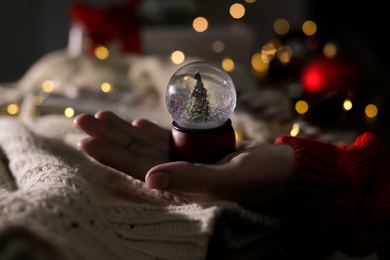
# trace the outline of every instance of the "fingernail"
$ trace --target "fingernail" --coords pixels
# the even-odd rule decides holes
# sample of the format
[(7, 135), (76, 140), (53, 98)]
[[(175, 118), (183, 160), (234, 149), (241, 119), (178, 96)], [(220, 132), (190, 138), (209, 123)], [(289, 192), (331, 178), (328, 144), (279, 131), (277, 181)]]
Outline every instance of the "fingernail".
[(155, 173), (149, 174), (147, 177), (146, 182), (149, 188), (162, 189), (167, 188), (169, 185), (169, 176), (167, 173), (163, 172), (157, 172)]

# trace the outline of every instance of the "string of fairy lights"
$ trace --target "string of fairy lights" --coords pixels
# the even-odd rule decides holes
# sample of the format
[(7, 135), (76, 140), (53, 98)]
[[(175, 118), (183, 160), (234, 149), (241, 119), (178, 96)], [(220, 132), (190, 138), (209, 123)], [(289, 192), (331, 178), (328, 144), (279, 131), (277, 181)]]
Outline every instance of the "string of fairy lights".
[[(256, 52), (251, 56), (250, 65), (252, 72), (255, 77), (266, 77), (269, 71), (272, 60), (277, 59), (281, 64), (288, 65), (294, 55), (294, 51), (291, 47), (280, 42), (276, 37), (267, 42)], [(234, 71), (236, 64), (235, 60), (230, 57), (222, 56), (228, 43), (216, 38), (212, 43), (210, 47), (212, 51), (221, 55), (220, 65), (225, 71), (230, 72)], [(254, 4), (257, 0), (245, 0), (244, 3), (233, 3), (229, 9), (229, 14), (233, 20), (239, 20), (244, 18), (246, 13), (246, 5)], [(56, 88), (55, 81), (48, 79), (41, 83), (41, 90), (34, 98), (35, 105), (39, 106), (47, 95), (53, 93)], [(310, 42), (308, 41), (306, 47), (310, 49), (316, 47), (315, 36), (317, 29), (317, 25), (313, 20), (308, 20), (302, 23), (301, 29), (303, 34), (315, 40)], [(282, 36), (288, 34), (291, 30), (289, 21), (284, 18), (278, 18), (273, 23), (273, 29), (276, 35)], [(210, 28), (209, 18), (200, 16), (194, 18), (192, 22), (192, 30), (200, 34), (205, 32)], [(174, 64), (183, 64), (186, 60), (186, 54), (181, 50), (173, 50), (169, 56), (169, 60)], [(322, 52), (325, 57), (331, 58), (336, 56), (338, 52), (338, 48), (336, 44), (330, 42), (323, 45)], [(365, 105), (364, 113), (366, 118), (373, 121), (379, 113), (378, 108), (375, 104), (371, 103)], [(310, 110), (309, 104), (305, 100), (301, 99), (296, 101), (294, 106), (295, 112), (299, 115), (303, 115)], [(105, 60), (109, 58), (111, 54), (108, 46), (98, 46), (94, 52), (94, 56), (100, 60)], [(17, 115), (20, 111), (20, 104), (16, 102), (7, 104), (5, 108), (6, 115)], [(102, 93), (108, 93), (112, 92), (115, 86), (109, 82), (102, 82), (99, 87)], [(353, 110), (353, 100), (348, 98), (343, 101), (342, 110), (347, 111)], [(76, 113), (76, 109), (72, 107), (65, 107), (63, 113), (66, 117), (70, 118), (74, 117)], [(290, 134), (295, 136), (299, 134), (299, 126), (292, 124)]]

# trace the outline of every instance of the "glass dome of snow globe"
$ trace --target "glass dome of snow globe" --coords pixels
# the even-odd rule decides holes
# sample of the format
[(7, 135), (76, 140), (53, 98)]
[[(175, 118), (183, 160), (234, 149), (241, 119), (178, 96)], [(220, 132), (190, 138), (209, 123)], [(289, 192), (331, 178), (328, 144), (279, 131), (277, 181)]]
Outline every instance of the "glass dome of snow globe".
[(169, 82), (166, 91), (166, 105), (168, 110), (174, 121), (174, 125), (179, 128), (199, 131), (221, 127), (228, 121), (236, 106), (236, 91), (232, 80), (226, 71), (212, 63), (201, 61), (196, 61), (183, 66), (174, 73)]

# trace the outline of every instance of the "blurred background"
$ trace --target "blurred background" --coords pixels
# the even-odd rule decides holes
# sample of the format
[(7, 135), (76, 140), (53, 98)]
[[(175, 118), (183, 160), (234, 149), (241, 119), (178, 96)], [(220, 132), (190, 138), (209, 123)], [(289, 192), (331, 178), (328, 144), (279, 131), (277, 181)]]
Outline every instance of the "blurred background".
[[(234, 1), (218, 0), (213, 1), (199, 0), (151, 0), (131, 1), (133, 5), (126, 5), (129, 1), (121, 0), (72, 0), (16, 0), (10, 1), (0, 0), (0, 30), (1, 34), (0, 49), (0, 82), (17, 82), (37, 62), (48, 53), (65, 49), (77, 56), (81, 52), (96, 51), (100, 41), (108, 44), (115, 24), (126, 24), (128, 29), (121, 52), (165, 57), (175, 64), (185, 63), (186, 57), (199, 57), (219, 64), (227, 71), (243, 70), (252, 78), (259, 89), (274, 90), (282, 93), (288, 97), (294, 118), (301, 118), (315, 126), (314, 137), (324, 131), (375, 131), (383, 137), (386, 146), (390, 147), (387, 122), (389, 111), (389, 51), (385, 37), (388, 24), (383, 1), (375, 0), (365, 3), (358, 2), (342, 5), (336, 0), (325, 1), (305, 0), (238, 0)], [(81, 46), (80, 34), (90, 36), (92, 42), (87, 49)], [(119, 17), (117, 7), (125, 7), (129, 19)], [(105, 15), (107, 20), (98, 20)], [(289, 119), (275, 118), (281, 121)], [(290, 133), (296, 131), (293, 126)]]
[[(389, 123), (390, 53), (387, 41), (388, 12), (384, 1), (374, 0), (367, 2), (356, 1), (341, 4), (340, 1), (290, 0), (134, 0), (72, 0), (0, 0), (0, 84), (17, 82), (46, 55), (60, 50), (72, 57), (83, 55), (93, 58), (94, 63), (108, 58), (110, 52), (120, 57), (132, 54), (158, 57), (177, 65), (185, 63), (187, 58), (204, 59), (214, 62), (233, 75), (235, 71), (251, 80), (238, 80), (236, 85), (254, 84), (252, 89), (240, 86), (238, 96), (251, 112), (266, 118), (276, 134), (304, 135), (326, 140), (328, 132), (347, 139), (367, 129), (380, 135), (386, 147), (390, 147)], [(7, 104), (5, 113), (17, 114), (17, 104)], [(49, 68), (61, 74), (72, 64)], [(101, 85), (102, 92), (109, 92), (111, 86), (105, 83)], [(46, 82), (30, 82), (34, 84), (41, 84), (44, 91), (49, 92)], [(289, 107), (290, 113), (279, 114), (280, 107)], [(349, 259), (341, 255), (336, 259)]]

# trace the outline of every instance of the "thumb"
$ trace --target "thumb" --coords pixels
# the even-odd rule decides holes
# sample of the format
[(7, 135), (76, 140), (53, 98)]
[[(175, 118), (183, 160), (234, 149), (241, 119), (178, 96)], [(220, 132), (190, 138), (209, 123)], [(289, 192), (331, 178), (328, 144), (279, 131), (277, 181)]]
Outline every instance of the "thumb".
[[(222, 186), (216, 185), (216, 182), (223, 184), (225, 186), (229, 184), (229, 179), (223, 169), (224, 165), (196, 164), (180, 161), (182, 162), (172, 162), (158, 165), (149, 170), (145, 178), (145, 181), (149, 188), (160, 189), (179, 194), (186, 195), (186, 197), (201, 196), (206, 196), (211, 194), (216, 195), (220, 190)], [(222, 173), (225, 181), (221, 182)]]

